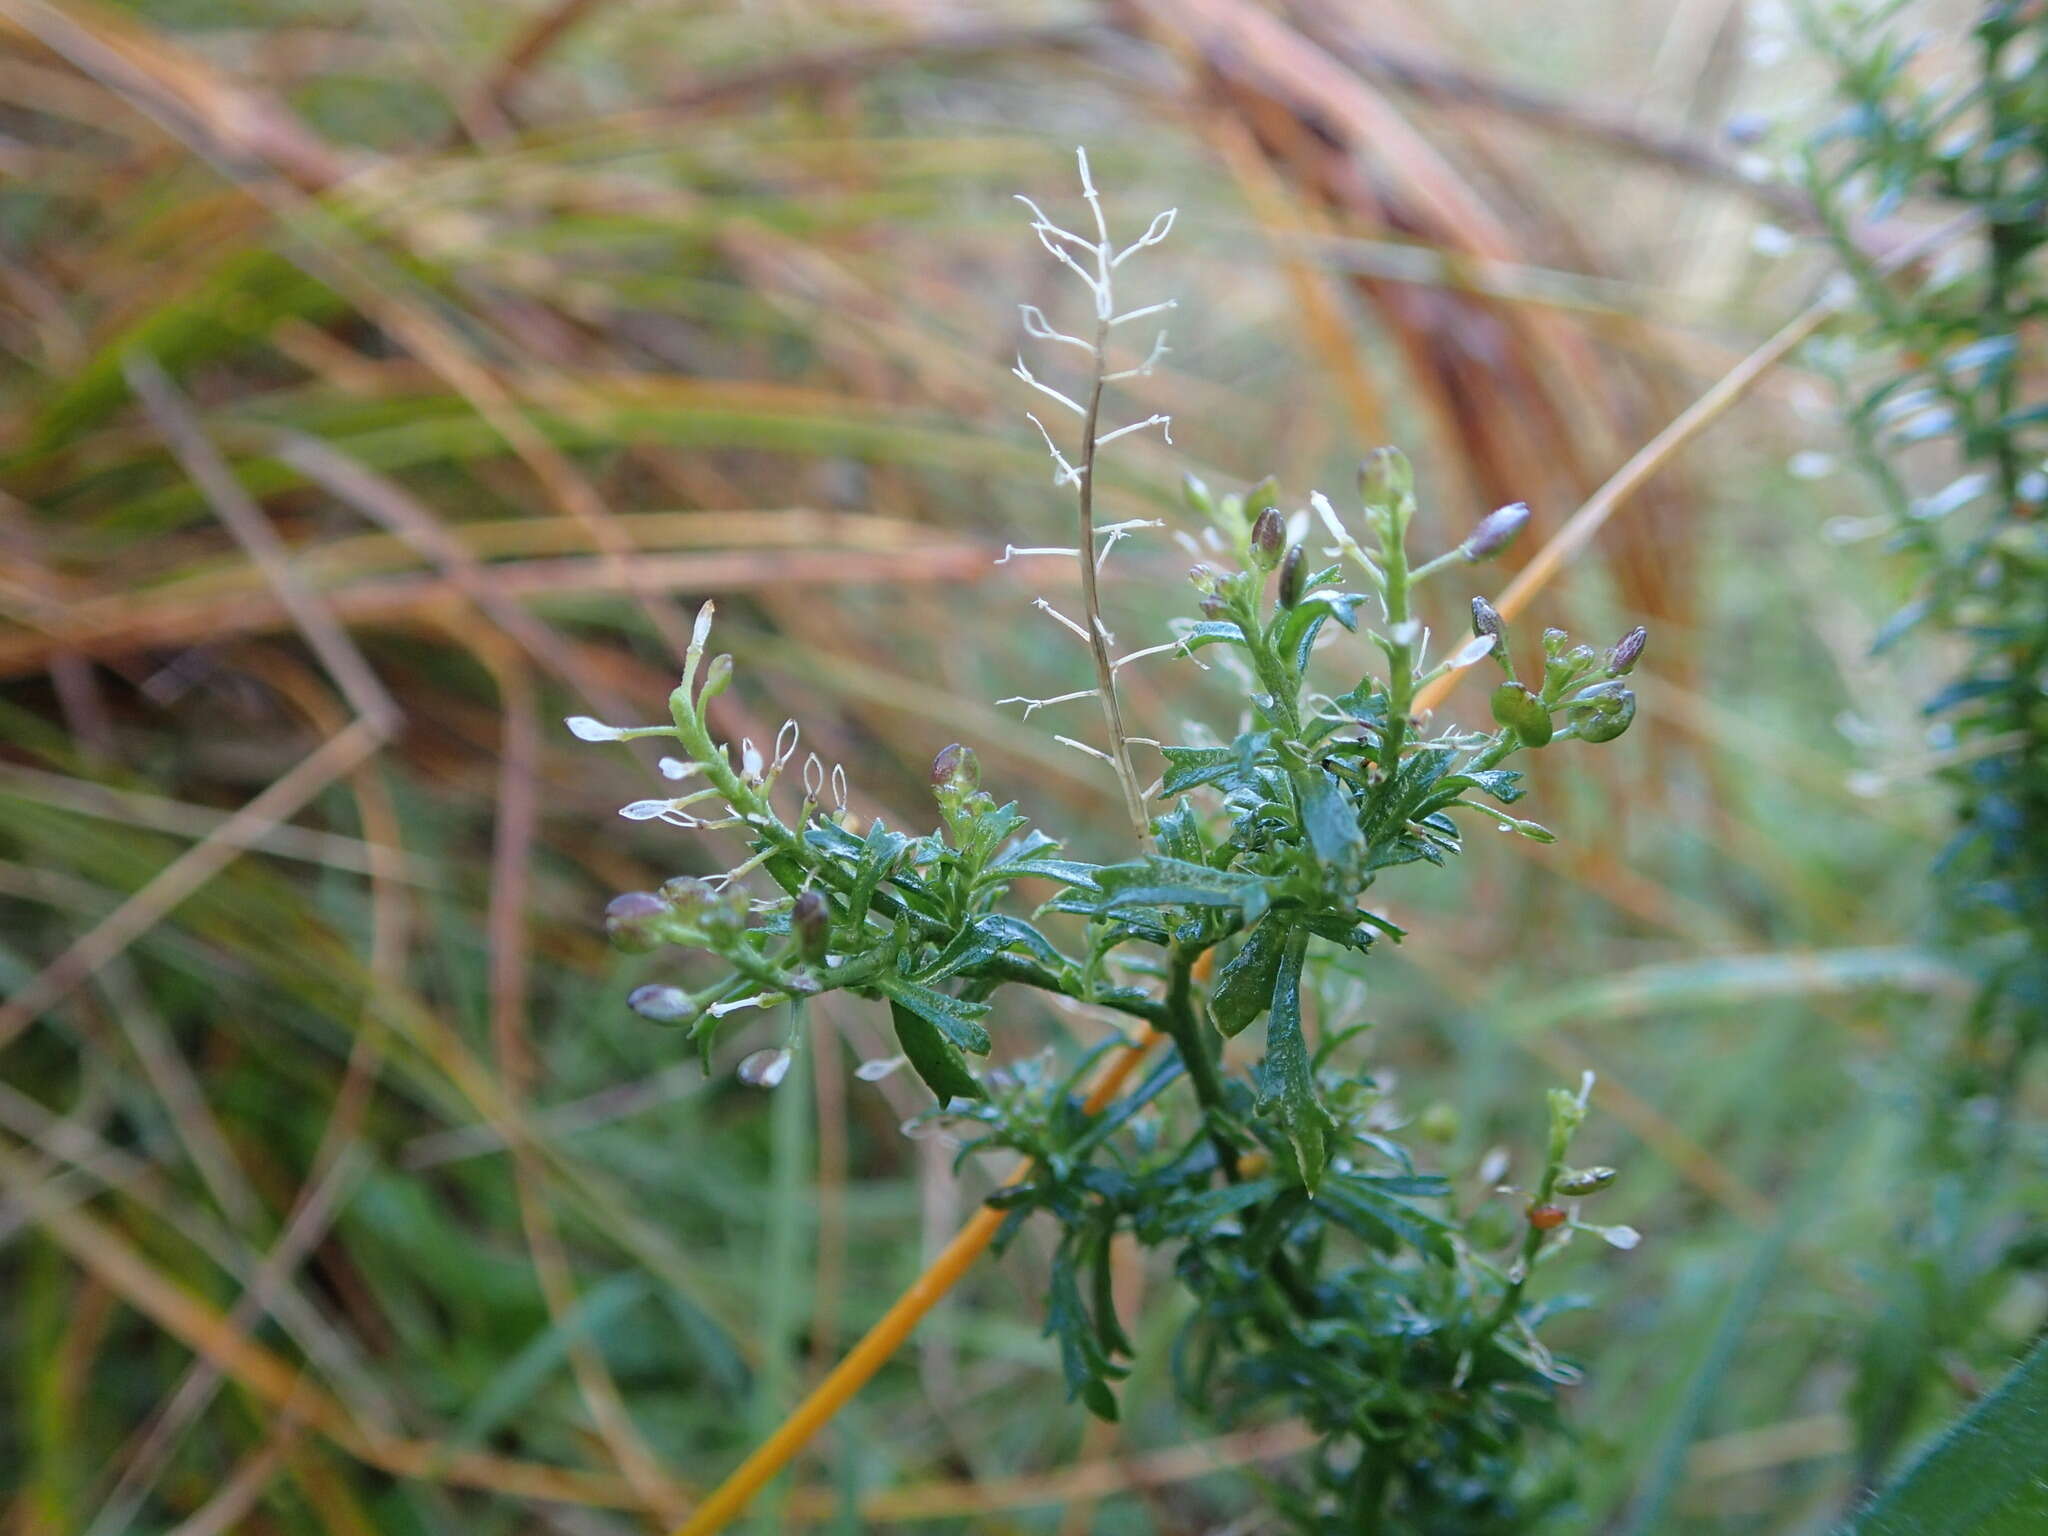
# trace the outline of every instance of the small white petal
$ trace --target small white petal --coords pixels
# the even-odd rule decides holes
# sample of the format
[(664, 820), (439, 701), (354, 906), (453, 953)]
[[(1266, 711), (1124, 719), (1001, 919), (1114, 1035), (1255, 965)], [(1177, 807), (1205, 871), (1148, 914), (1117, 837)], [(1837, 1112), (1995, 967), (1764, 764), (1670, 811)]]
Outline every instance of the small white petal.
[(739, 1063), (736, 1074), (740, 1081), (749, 1086), (764, 1089), (773, 1089), (784, 1081), (794, 1058), (787, 1048), (771, 1048), (753, 1052)]
[(567, 717), (564, 723), (575, 736), (584, 741), (597, 742), (622, 740), (623, 731), (588, 716)]
[(643, 821), (660, 819), (670, 811), (674, 802), (666, 799), (648, 799), (633, 802), (621, 808), (619, 814), (628, 820)]
[(662, 757), (658, 763), (659, 770), (664, 777), (672, 781), (684, 780), (700, 770), (700, 765), (688, 762), (672, 757)]
[(900, 1055), (894, 1057), (873, 1059), (861, 1062), (855, 1070), (855, 1077), (864, 1082), (878, 1082), (890, 1076), (905, 1064), (906, 1058)]
[(1451, 669), (1456, 670), (1470, 666), (1482, 660), (1492, 652), (1497, 642), (1492, 635), (1480, 635), (1472, 638), (1450, 657), (1448, 664)]
[(1619, 1250), (1626, 1251), (1634, 1249), (1641, 1241), (1641, 1234), (1631, 1226), (1617, 1225), (1601, 1229), (1602, 1238), (1611, 1246)]

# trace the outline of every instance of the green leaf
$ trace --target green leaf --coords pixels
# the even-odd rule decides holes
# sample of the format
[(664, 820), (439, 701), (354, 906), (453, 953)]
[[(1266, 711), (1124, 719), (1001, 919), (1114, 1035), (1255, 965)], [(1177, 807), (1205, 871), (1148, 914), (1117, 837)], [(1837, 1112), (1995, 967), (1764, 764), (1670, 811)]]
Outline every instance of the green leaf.
[(1302, 797), (1302, 819), (1310, 844), (1318, 859), (1340, 872), (1352, 871), (1357, 868), (1364, 845), (1364, 840), (1354, 808), (1339, 782), (1329, 773), (1318, 770), (1313, 773)]
[(958, 998), (905, 977), (884, 975), (875, 983), (893, 1002), (910, 1010), (931, 1024), (955, 1046), (978, 1055), (986, 1055), (992, 1047), (990, 1036), (977, 1020), (990, 1011), (989, 1005)]
[(1279, 1117), (1294, 1148), (1304, 1184), (1313, 1194), (1320, 1182), (1328, 1158), (1327, 1137), (1332, 1124), (1316, 1095), (1313, 1067), (1303, 1034), (1300, 995), (1301, 970), (1308, 937), (1304, 930), (1294, 929), (1286, 936), (1273, 989), (1265, 1057), (1259, 1069), (1260, 1086), (1259, 1107), (1277, 1106)]
[(1841, 1528), (1840, 1536), (2032, 1536), (2048, 1528), (2048, 1364), (2048, 1340), (2038, 1344), (1999, 1387), (1950, 1428), (1905, 1473)]
[(1237, 908), (1249, 922), (1264, 913), (1270, 901), (1265, 882), (1256, 876), (1154, 855), (1140, 862), (1108, 867), (1101, 871), (1101, 885), (1110, 895), (1103, 905), (1106, 912), (1133, 906), (1155, 907)]
[(1050, 964), (1061, 964), (1063, 958), (1047, 939), (1028, 923), (1013, 916), (992, 913), (977, 916), (958, 932), (929, 968), (921, 973), (919, 980), (924, 983), (936, 982), (980, 965), (1005, 949), (1021, 946), (1035, 957)]
[(897, 1038), (909, 1063), (942, 1104), (954, 1098), (983, 1099), (987, 1095), (970, 1070), (965, 1058), (931, 1023), (919, 1014), (892, 1000), (891, 1012)]
[(1210, 1016), (1223, 1035), (1235, 1036), (1256, 1019), (1269, 1006), (1289, 931), (1286, 922), (1276, 914), (1270, 914), (1251, 930), (1244, 943), (1218, 973), (1210, 995)]

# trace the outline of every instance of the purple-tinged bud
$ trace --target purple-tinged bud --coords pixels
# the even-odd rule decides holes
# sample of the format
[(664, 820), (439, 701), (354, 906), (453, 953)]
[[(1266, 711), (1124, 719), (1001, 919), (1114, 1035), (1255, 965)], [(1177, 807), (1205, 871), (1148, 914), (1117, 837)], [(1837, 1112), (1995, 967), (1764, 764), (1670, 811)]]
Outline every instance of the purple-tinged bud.
[(1199, 596), (1205, 597), (1214, 596), (1220, 591), (1221, 573), (1211, 566), (1204, 564), (1199, 564), (1190, 568), (1188, 575), (1191, 583)]
[(1608, 654), (1605, 670), (1610, 678), (1618, 678), (1626, 675), (1633, 670), (1643, 652), (1647, 638), (1647, 630), (1642, 626), (1637, 626), (1621, 638)]
[(1460, 553), (1467, 562), (1479, 562), (1500, 552), (1516, 539), (1531, 518), (1530, 508), (1524, 503), (1517, 502), (1500, 507), (1481, 520), (1460, 546)]
[(700, 1013), (690, 995), (679, 987), (650, 983), (635, 989), (627, 997), (628, 1007), (643, 1019), (666, 1025), (681, 1025), (693, 1023)]
[(1285, 543), (1285, 523), (1276, 509), (1269, 506), (1260, 512), (1254, 522), (1251, 535), (1250, 550), (1252, 560), (1261, 570), (1271, 571), (1278, 565), (1282, 557)]
[(1492, 715), (1499, 724), (1513, 731), (1523, 744), (1536, 749), (1548, 745), (1554, 734), (1554, 726), (1549, 711), (1538, 696), (1521, 683), (1511, 680), (1498, 685), (1491, 697)]
[(671, 915), (670, 904), (653, 892), (637, 891), (624, 893), (612, 899), (605, 909), (605, 926), (610, 941), (615, 948), (627, 953), (646, 953), (656, 948), (663, 942), (662, 925)]
[(814, 965), (822, 963), (829, 952), (832, 925), (829, 904), (821, 892), (813, 889), (804, 891), (796, 897), (791, 910), (791, 930), (796, 940), (799, 952), (805, 962)]
[(1475, 636), (1483, 636), (1493, 639), (1498, 647), (1505, 638), (1505, 625), (1501, 616), (1491, 603), (1483, 596), (1475, 596), (1471, 602), (1472, 629)]
[(786, 1078), (793, 1060), (792, 1053), (786, 1048), (770, 1048), (753, 1052), (741, 1061), (736, 1070), (737, 1079), (745, 1085), (765, 1090), (773, 1090)]
[(1206, 595), (1199, 598), (1198, 609), (1207, 619), (1220, 620), (1228, 616), (1228, 604), (1218, 595)]
[(1304, 578), (1305, 550), (1298, 542), (1288, 549), (1280, 566), (1277, 588), (1278, 600), (1282, 607), (1291, 609), (1297, 605), (1301, 597)]

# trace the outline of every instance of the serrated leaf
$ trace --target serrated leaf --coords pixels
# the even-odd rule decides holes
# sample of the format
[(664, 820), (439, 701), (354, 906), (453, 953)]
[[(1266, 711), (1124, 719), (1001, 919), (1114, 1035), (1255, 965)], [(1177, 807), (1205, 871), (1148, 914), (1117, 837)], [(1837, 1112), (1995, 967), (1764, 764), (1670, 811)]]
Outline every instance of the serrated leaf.
[(1328, 1157), (1327, 1138), (1332, 1124), (1317, 1095), (1313, 1067), (1302, 1029), (1300, 980), (1308, 935), (1297, 928), (1288, 934), (1277, 970), (1272, 997), (1265, 1056), (1259, 1068), (1259, 1107), (1275, 1107), (1294, 1149), (1305, 1187), (1313, 1194), (1321, 1182)]
[(1312, 849), (1322, 862), (1341, 872), (1355, 869), (1365, 844), (1354, 807), (1338, 781), (1326, 771), (1314, 770), (1308, 776), (1308, 782), (1302, 797), (1302, 821)]
[(904, 976), (882, 976), (875, 983), (893, 1002), (909, 1010), (930, 1024), (955, 1047), (979, 1055), (986, 1055), (992, 1047), (991, 1038), (977, 1020), (990, 1011), (989, 1005), (957, 998)]
[(987, 1095), (972, 1073), (962, 1053), (947, 1040), (933, 1024), (914, 1011), (892, 1000), (891, 1013), (897, 1039), (909, 1064), (942, 1105), (954, 1098), (981, 1099)]
[(1027, 922), (1009, 915), (990, 913), (977, 916), (958, 932), (932, 964), (919, 974), (918, 981), (925, 983), (937, 982), (983, 963), (1004, 950), (1016, 947), (1025, 949), (1037, 958), (1052, 964), (1059, 964), (1063, 958), (1047, 939)]

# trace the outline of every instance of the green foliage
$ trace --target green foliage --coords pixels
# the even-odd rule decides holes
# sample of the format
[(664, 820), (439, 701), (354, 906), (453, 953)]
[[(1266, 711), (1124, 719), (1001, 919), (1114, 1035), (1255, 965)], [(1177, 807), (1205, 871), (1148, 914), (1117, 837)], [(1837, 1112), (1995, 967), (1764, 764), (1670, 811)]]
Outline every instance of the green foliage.
[(1847, 1524), (1841, 1536), (1937, 1536), (1966, 1531), (1978, 1536), (2019, 1536), (2048, 1527), (2048, 1478), (2043, 1478), (2043, 1429), (2048, 1426), (2048, 1342), (2040, 1343), (1978, 1407), (1946, 1432), (1912, 1467)]
[[(1001, 1149), (1033, 1160), (1032, 1176), (999, 1192), (1006, 1237), (1035, 1212), (1058, 1224), (1047, 1316), (1071, 1396), (1109, 1418), (1133, 1347), (1111, 1299), (1110, 1252), (1119, 1236), (1168, 1252), (1194, 1306), (1174, 1359), (1184, 1397), (1224, 1422), (1296, 1413), (1322, 1437), (1305, 1477), (1275, 1497), (1303, 1531), (1517, 1532), (1570, 1499), (1570, 1470), (1531, 1441), (1555, 1422), (1555, 1386), (1576, 1376), (1537, 1336), (1552, 1310), (1525, 1297), (1531, 1274), (1579, 1232), (1633, 1247), (1635, 1233), (1581, 1222), (1577, 1206), (1614, 1173), (1567, 1166), (1589, 1087), (1551, 1094), (1548, 1148), (1518, 1232), (1418, 1164), (1377, 1086), (1344, 1059), (1364, 1020), (1312, 1010), (1325, 971), (1404, 933), (1363, 902), (1387, 873), (1453, 857), (1474, 817), (1546, 842), (1549, 832), (1500, 810), (1523, 794), (1511, 757), (1549, 745), (1619, 736), (1634, 714), (1624, 674), (1642, 647), (1637, 633), (1604, 656), (1552, 629), (1505, 719), (1490, 732), (1429, 725), (1412, 711), (1418, 689), (1451, 668), (1492, 662), (1514, 679), (1500, 619), (1481, 604), (1473, 639), (1432, 664), (1411, 600), (1422, 581), (1503, 547), (1526, 515), (1507, 508), (1442, 557), (1411, 566), (1412, 476), (1400, 453), (1382, 448), (1361, 471), (1364, 542), (1320, 494), (1311, 503), (1349, 563), (1308, 570), (1301, 516), (1282, 517), (1277, 487), (1221, 497), (1192, 481), (1185, 496), (1214, 556), (1191, 573), (1201, 613), (1180, 626), (1179, 651), (1219, 650), (1245, 682), (1244, 713), (1227, 744), (1166, 744), (1145, 846), (1120, 863), (1084, 863), (983, 787), (973, 752), (952, 745), (932, 765), (938, 824), (915, 834), (856, 822), (815, 757), (797, 765), (793, 724), (769, 754), (714, 741), (704, 708), (731, 673), (725, 657), (706, 661), (712, 610), (702, 612), (666, 727), (569, 722), (584, 739), (673, 738), (685, 754), (664, 771), (702, 787), (626, 807), (627, 816), (741, 831), (751, 851), (728, 876), (619, 897), (609, 922), (626, 948), (674, 943), (722, 962), (704, 986), (642, 988), (633, 1006), (656, 1021), (686, 1027), (709, 1060), (730, 1012), (841, 991), (889, 1005), (905, 1058), (939, 1100), (930, 1115), (968, 1137), (961, 1156)], [(1083, 1108), (1089, 1061), (1059, 1067), (1039, 1057), (988, 1070), (1001, 992), (1014, 986), (1121, 1015), (1163, 1032), (1175, 1048), (1135, 1090), (1094, 1117)], [(1338, 695), (1311, 685), (1320, 640), (1360, 632), (1384, 665), (1348, 674)], [(1234, 1066), (1222, 1046), (1264, 1017), (1263, 1050), (1250, 1068)], [(802, 781), (790, 816), (776, 802), (790, 776)], [(1016, 904), (1023, 887), (1052, 892), (1032, 910)]]
[[(1949, 1350), (1983, 1344), (1989, 1315), (2016, 1275), (2039, 1271), (2048, 1247), (2048, 1191), (2037, 1170), (2009, 1179), (2018, 1093), (2048, 1018), (2048, 524), (2048, 402), (2027, 394), (2041, 379), (2040, 326), (2048, 314), (2048, 104), (2048, 14), (2040, 6), (2000, 3), (1983, 7), (1967, 40), (1970, 67), (1927, 84), (1889, 14), (1837, 26), (1813, 16), (1811, 32), (1836, 67), (1846, 110), (1808, 148), (1809, 183), (1836, 252), (1855, 283), (1860, 333), (1840, 337), (1821, 355), (1842, 386), (1852, 438), (1888, 514), (1891, 550), (1909, 564), (1918, 590), (1877, 637), (1881, 651), (1912, 635), (1962, 661), (1925, 708), (1941, 779), (1953, 798), (1957, 829), (1938, 861), (1944, 937), (1979, 980), (1965, 1030), (1934, 1079), (1915, 1085), (1924, 1111), (1920, 1160), (1935, 1173), (1929, 1200), (1911, 1202), (1897, 1262), (1878, 1278), (1879, 1315), (1861, 1346), (1861, 1376), (1851, 1397), (1862, 1480), (1872, 1481), (1912, 1433)], [(1925, 273), (1902, 285), (1886, 279), (1859, 237), (1874, 219), (1906, 208), (1955, 221), (1956, 236)]]

